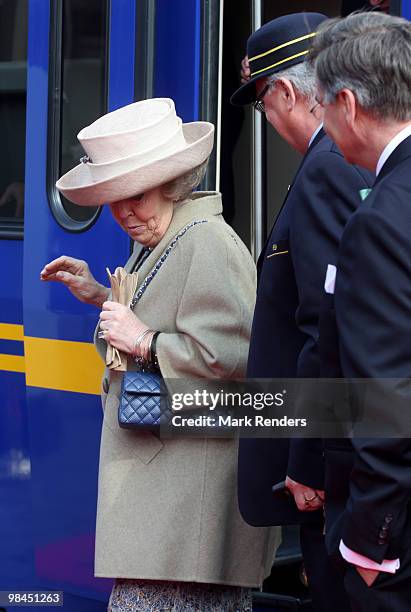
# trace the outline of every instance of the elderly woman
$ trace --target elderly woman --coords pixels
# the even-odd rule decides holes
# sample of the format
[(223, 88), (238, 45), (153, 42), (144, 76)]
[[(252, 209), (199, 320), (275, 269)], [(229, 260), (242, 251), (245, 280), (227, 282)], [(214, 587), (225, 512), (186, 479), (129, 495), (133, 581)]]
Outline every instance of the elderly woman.
[[(108, 114), (80, 132), (78, 137), (88, 155), (85, 160), (59, 180), (56, 187), (68, 198), (79, 205), (101, 205), (108, 201), (113, 217), (130, 238), (144, 247), (132, 255), (125, 269), (138, 272), (137, 301), (132, 309), (109, 300), (109, 290), (94, 279), (86, 263), (63, 256), (45, 266), (40, 278), (63, 282), (79, 300), (101, 307), (97, 349), (105, 359), (106, 341), (128, 355), (128, 369), (136, 369), (135, 359), (151, 362), (155, 359), (164, 378), (231, 378), (244, 377), (255, 294), (255, 268), (248, 250), (222, 216), (221, 194), (210, 192), (193, 192), (202, 179), (213, 144), (213, 125), (202, 122), (182, 124), (170, 99), (155, 99), (136, 103)], [(251, 587), (258, 587), (269, 573), (278, 538), (277, 530), (247, 526), (238, 513), (236, 487), (237, 441), (230, 439), (163, 439), (153, 433), (119, 428), (117, 419), (122, 373), (111, 371), (105, 381), (103, 397), (104, 413), (100, 457), (95, 570), (96, 576), (117, 578), (110, 600), (109, 611), (147, 611), (172, 610), (231, 612), (251, 610)]]

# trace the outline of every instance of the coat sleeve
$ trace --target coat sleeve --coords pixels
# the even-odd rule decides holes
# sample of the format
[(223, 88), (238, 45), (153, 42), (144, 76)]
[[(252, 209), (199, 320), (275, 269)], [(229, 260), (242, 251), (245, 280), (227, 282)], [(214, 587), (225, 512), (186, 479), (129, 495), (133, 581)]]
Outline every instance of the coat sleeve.
[[(410, 224), (395, 223), (391, 216), (369, 207), (358, 212), (349, 223), (342, 238), (336, 283), (335, 304), (340, 341), (341, 363), (345, 379), (367, 379), (372, 393), (355, 392), (357, 385), (353, 385), (353, 399), (362, 403), (363, 414), (370, 423), (392, 426), (394, 418), (400, 414), (406, 420), (411, 403), (410, 381), (411, 363), (411, 331), (410, 323), (411, 301), (411, 279)], [(399, 437), (384, 438), (378, 437), (363, 439), (354, 437), (355, 460), (350, 480), (350, 495), (344, 515), (342, 539), (349, 548), (379, 563), (400, 556), (403, 530), (407, 517), (407, 507), (411, 499), (411, 440)], [(380, 390), (387, 395), (380, 397)], [(378, 410), (382, 410), (378, 419)]]
[[(347, 163), (338, 151), (323, 151), (307, 162), (295, 187), (298, 206), (293, 206), (290, 222), (290, 247), (297, 285), (299, 304), (296, 314), (296, 322), (306, 338), (298, 358), (297, 373), (298, 378), (317, 378), (321, 376), (318, 344), (320, 304), (324, 293), (324, 281), (328, 264), (336, 264), (339, 244), (343, 230), (350, 216), (356, 209), (360, 202), (359, 190), (368, 187), (373, 178), (369, 173)], [(290, 445), (288, 475), (298, 482), (320, 489), (324, 488), (323, 446), (321, 439), (293, 439)]]
[(177, 329), (170, 333), (160, 333), (157, 343), (157, 354), (162, 375), (166, 378), (239, 378), (245, 375), (256, 286), (256, 275), (254, 262), (245, 247), (231, 231), (220, 227), (213, 221), (191, 229), (177, 245), (176, 277), (169, 281), (179, 283), (180, 290), (175, 324)]

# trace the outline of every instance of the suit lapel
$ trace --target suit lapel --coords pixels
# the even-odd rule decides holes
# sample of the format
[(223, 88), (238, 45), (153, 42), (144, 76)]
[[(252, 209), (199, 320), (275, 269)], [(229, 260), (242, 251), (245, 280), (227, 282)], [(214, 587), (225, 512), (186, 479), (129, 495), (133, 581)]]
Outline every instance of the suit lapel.
[(257, 269), (260, 270), (266, 249), (271, 237), (272, 232), (281, 213), (285, 205), (295, 183), (298, 177), (300, 172), (308, 158), (316, 146), (322, 139), (325, 135), (324, 129), (322, 127), (310, 145), (307, 151), (304, 155), (297, 170), (292, 182), (289, 187), (288, 191), (277, 215), (276, 220), (268, 236), (265, 244), (262, 250), (257, 263)]
[(384, 178), (397, 166), (403, 161), (411, 156), (411, 135), (397, 146), (388, 158), (384, 164), (380, 172), (377, 177), (375, 182), (374, 187)]
[(325, 135), (323, 128), (321, 128), (306, 152), (303, 157), (290, 186), (281, 208), (277, 216), (278, 217), (287, 200), (298, 177), (305, 163), (316, 146), (322, 139)]

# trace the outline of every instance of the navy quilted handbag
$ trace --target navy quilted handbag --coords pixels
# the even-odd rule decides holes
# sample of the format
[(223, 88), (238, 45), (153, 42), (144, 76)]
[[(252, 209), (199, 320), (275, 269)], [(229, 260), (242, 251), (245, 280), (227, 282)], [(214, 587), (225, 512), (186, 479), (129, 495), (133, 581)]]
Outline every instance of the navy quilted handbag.
[(118, 415), (119, 426), (123, 428), (156, 430), (160, 427), (160, 423), (164, 423), (168, 421), (171, 416), (171, 411), (168, 405), (167, 398), (167, 392), (160, 373), (137, 371), (129, 371), (124, 373), (122, 385)]

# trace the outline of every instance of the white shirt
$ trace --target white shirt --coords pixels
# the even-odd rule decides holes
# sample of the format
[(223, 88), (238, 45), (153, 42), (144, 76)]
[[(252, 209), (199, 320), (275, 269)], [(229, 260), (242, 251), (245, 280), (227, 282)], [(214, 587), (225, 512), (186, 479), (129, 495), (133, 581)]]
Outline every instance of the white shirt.
[(314, 132), (310, 139), (308, 146), (308, 148), (310, 147), (315, 138), (319, 132), (323, 127), (323, 123), (320, 123), (320, 124)]
[(378, 175), (386, 161), (392, 153), (399, 145), (403, 141), (411, 135), (411, 124), (400, 131), (386, 146), (382, 152), (378, 161), (376, 169), (376, 175)]

